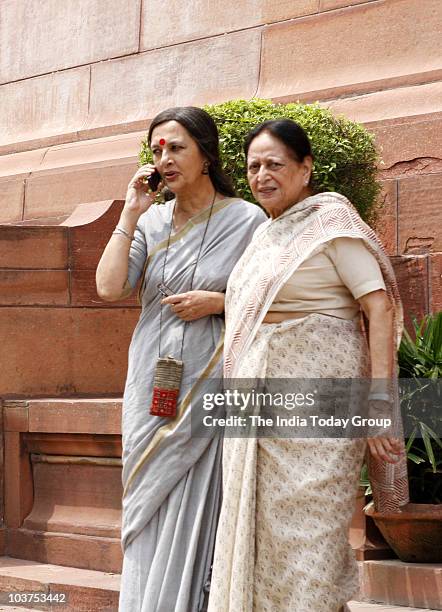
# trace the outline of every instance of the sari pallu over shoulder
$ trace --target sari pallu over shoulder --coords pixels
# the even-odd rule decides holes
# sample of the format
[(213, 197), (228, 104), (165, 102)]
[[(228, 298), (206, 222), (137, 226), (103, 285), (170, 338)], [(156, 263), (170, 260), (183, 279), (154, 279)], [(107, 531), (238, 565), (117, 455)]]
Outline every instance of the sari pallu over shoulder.
[[(389, 259), (374, 231), (364, 223), (350, 202), (341, 194), (329, 192), (312, 196), (290, 208), (275, 220), (268, 221), (259, 228), (231, 275), (226, 295), (226, 333), (224, 355), (224, 373), (226, 378), (235, 378), (243, 357), (252, 343), (263, 320), (278, 291), (317, 247), (336, 238), (345, 237), (362, 239), (369, 250), (377, 259), (384, 278), (388, 298), (392, 304), (394, 316), (394, 340), (391, 348), (394, 373), (397, 369), (397, 352), (403, 329), (403, 311), (394, 272)], [(375, 461), (367, 452), (367, 459), (375, 506), (378, 512), (394, 512), (409, 501), (406, 457), (394, 465), (381, 461)], [(396, 435), (402, 438), (402, 427), (400, 414), (397, 378), (392, 377), (390, 384), (393, 400), (393, 421)]]

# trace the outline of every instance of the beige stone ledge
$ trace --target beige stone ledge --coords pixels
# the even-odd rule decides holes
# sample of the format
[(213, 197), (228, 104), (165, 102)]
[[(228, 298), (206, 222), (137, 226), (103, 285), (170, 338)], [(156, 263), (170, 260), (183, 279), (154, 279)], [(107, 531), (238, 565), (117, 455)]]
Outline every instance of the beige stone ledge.
[(17, 175), (21, 174), (25, 175), (40, 166), (44, 157), (48, 150), (47, 148), (43, 148), (20, 153), (0, 156), (0, 177), (7, 176)]
[(168, 0), (168, 27), (166, 28), (163, 20), (155, 18), (164, 11), (164, 0), (151, 0), (143, 3), (141, 30), (141, 50), (154, 49), (212, 36), (254, 27), (316, 13), (319, 6), (319, 0), (271, 0), (230, 0), (209, 3), (205, 0), (194, 0), (190, 2), (182, 2), (182, 0)]
[[(98, 2), (94, 0), (44, 0), (29, 0), (22, 2), (4, 0), (1, 7), (2, 15), (0, 22), (0, 83), (15, 81), (51, 72), (137, 52), (139, 41), (139, 21), (141, 0), (132, 0), (126, 3), (119, 0), (109, 0)], [(21, 34), (17, 37), (17, 23)]]
[(79, 204), (114, 199), (125, 199), (127, 185), (137, 168), (136, 160), (130, 161), (113, 159), (112, 161), (45, 170), (32, 176), (26, 181), (25, 196), (24, 219), (31, 219), (64, 215), (72, 212)]
[(150, 123), (150, 118), (145, 120), (129, 121), (125, 121), (112, 125), (102, 126), (97, 128), (93, 128), (73, 130), (60, 130), (58, 134), (37, 136), (34, 138), (31, 136), (25, 139), (8, 142), (0, 144), (0, 159), (6, 155), (41, 149), (79, 142), (87, 140), (96, 140), (101, 138), (110, 137), (123, 136), (137, 132), (146, 132)]
[(144, 131), (134, 133), (74, 142), (46, 147), (40, 149), (0, 156), (0, 177), (11, 177), (18, 174), (27, 175), (37, 172), (54, 170), (58, 168), (78, 167), (86, 164), (97, 163), (114, 159), (136, 161), (141, 142), (145, 135)]
[(360, 4), (364, 4), (370, 2), (374, 2), (378, 0), (320, 0), (319, 9), (321, 11), (325, 11), (337, 9), (355, 5)]
[(288, 97), (298, 96), (302, 99), (311, 100), (337, 97), (343, 95), (380, 90), (386, 87), (415, 84), (437, 79), (442, 73), (439, 26), (442, 13), (442, 5), (439, 0), (427, 0), (424, 5), (413, 0), (390, 0), (386, 2), (370, 2), (270, 26), (264, 29), (259, 96), (284, 100)]
[(145, 131), (135, 133), (113, 136), (62, 145), (49, 148), (44, 158), (38, 167), (39, 171), (43, 171), (80, 165), (84, 163), (98, 163), (112, 159), (125, 160), (129, 162), (136, 162), (142, 139), (145, 137)]
[[(0, 155), (0, 177), (11, 178), (20, 175), (25, 177), (31, 173), (109, 161), (115, 159), (136, 163), (141, 142), (146, 137), (148, 120), (134, 123), (134, 127), (138, 127), (141, 122), (145, 128), (128, 133), (100, 137), (101, 131), (96, 129), (97, 137), (86, 139), (86, 135), (91, 132), (76, 133), (78, 139), (62, 144), (52, 144), (51, 139), (43, 139), (37, 143), (43, 146), (31, 150), (12, 153)], [(331, 109), (333, 113), (365, 124), (376, 132), (394, 125), (399, 126), (399, 132), (409, 126), (437, 119), (442, 111), (440, 101), (442, 97), (442, 81), (418, 86), (400, 88), (364, 95), (325, 101), (321, 105)], [(424, 139), (414, 139), (409, 146), (416, 142), (422, 155), (442, 155), (442, 143), (438, 143), (442, 137), (439, 130), (435, 130), (432, 139), (425, 135)], [(113, 125), (113, 131), (127, 128), (127, 124)], [(395, 153), (400, 156), (406, 145), (404, 141)]]
[(66, 144), (33, 151), (13, 154), (0, 157), (0, 202), (6, 205), (4, 209), (0, 207), (0, 222), (18, 221), (22, 219), (22, 211), (25, 219), (34, 219), (44, 217), (55, 217), (68, 214), (73, 211), (78, 204), (125, 197), (127, 184), (137, 167), (141, 139), (145, 136), (145, 131), (136, 133)]
[(400, 87), (379, 92), (322, 102), (321, 105), (329, 108), (336, 114), (341, 114), (352, 120), (362, 123), (385, 120), (400, 117), (423, 115), (442, 111), (442, 81), (407, 87)]
[[(29, 431), (42, 432), (62, 431), (66, 433), (121, 434), (121, 400), (113, 399), (97, 398), (99, 399), (59, 399), (29, 400)], [(59, 428), (62, 423), (62, 430)]]

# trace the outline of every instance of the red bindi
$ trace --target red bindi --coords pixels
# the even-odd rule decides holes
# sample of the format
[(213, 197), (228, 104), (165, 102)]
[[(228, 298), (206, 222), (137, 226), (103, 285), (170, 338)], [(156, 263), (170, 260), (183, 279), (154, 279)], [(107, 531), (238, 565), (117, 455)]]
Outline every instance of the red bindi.
[(166, 143), (165, 139), (163, 138), (162, 137), (159, 141), (159, 144), (162, 146), (164, 146)]

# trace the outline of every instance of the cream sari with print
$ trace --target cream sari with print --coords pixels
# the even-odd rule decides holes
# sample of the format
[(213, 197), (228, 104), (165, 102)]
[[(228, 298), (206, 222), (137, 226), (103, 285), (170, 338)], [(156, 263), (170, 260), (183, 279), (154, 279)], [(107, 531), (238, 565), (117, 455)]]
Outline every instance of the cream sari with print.
[[(336, 612), (356, 593), (358, 586), (357, 567), (348, 543), (348, 533), (365, 445), (363, 439), (323, 439), (231, 438), (224, 441), (223, 476), (224, 495), (216, 544), (209, 612)], [(369, 376), (370, 366), (366, 339), (359, 322), (315, 314), (277, 324), (261, 324), (278, 291), (297, 268), (320, 245), (340, 236), (361, 238), (380, 263), (389, 298), (394, 307), (396, 340), (391, 349), (395, 356), (402, 329), (402, 311), (397, 287), (390, 263), (374, 233), (365, 225), (349, 202), (339, 194), (326, 193), (308, 198), (260, 227), (230, 277), (226, 301), (225, 375), (229, 378), (356, 378)], [(406, 460), (394, 465), (370, 461), (370, 472), (376, 506), (382, 511), (396, 510), (408, 500)], [(397, 399), (397, 381), (391, 380), (391, 391)], [(395, 422), (400, 433), (397, 401)]]

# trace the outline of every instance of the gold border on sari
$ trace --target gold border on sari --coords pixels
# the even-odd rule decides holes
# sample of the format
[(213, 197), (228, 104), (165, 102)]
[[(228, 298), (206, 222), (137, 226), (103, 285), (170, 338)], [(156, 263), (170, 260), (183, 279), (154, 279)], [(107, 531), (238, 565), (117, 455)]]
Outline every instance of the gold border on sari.
[[(187, 221), (183, 227), (176, 233), (171, 235), (169, 245), (170, 246), (177, 242), (190, 232), (193, 228), (207, 220), (210, 214), (210, 207), (208, 207)], [(140, 304), (146, 285), (146, 273), (150, 260), (160, 251), (167, 247), (168, 239), (165, 239), (156, 245), (148, 255), (146, 259), (141, 277), (142, 279), (138, 293), (138, 300)], [(216, 214), (230, 204), (232, 200), (236, 200), (239, 198), (224, 198), (214, 204), (212, 214)]]

